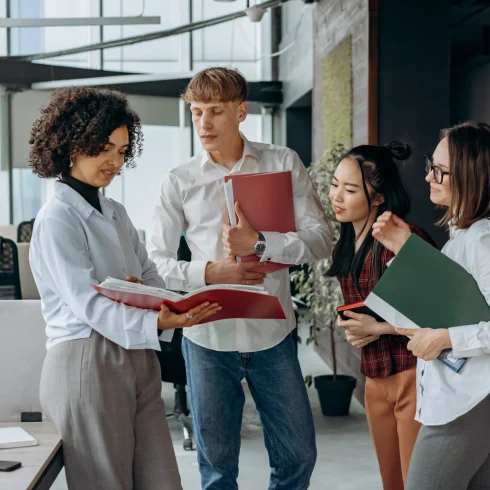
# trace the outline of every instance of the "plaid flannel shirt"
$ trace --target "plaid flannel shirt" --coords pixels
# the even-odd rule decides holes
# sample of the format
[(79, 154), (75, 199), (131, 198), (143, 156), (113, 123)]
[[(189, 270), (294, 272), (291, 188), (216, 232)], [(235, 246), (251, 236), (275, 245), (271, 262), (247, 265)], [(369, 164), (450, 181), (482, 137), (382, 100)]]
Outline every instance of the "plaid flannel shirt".
[[(416, 364), (416, 359), (406, 347), (409, 340), (406, 336), (392, 335), (381, 335), (379, 339), (361, 348), (361, 372), (369, 378), (382, 378), (399, 373), (408, 369)], [(366, 256), (360, 276), (358, 289), (351, 275), (347, 277), (338, 277), (343, 295), (345, 305), (364, 301), (375, 285), (375, 279), (370, 277), (370, 267), (371, 251)], [(386, 270), (387, 264), (395, 255), (384, 247), (381, 254), (382, 273)], [(435, 246), (435, 244), (429, 235), (417, 227), (410, 225), (411, 231)]]

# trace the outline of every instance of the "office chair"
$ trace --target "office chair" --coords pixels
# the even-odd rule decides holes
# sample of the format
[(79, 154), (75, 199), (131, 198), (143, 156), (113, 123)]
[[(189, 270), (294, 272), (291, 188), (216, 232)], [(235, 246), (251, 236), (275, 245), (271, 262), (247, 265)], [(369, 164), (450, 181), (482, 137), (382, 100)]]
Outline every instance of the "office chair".
[(18, 250), (15, 242), (6, 238), (0, 237), (0, 299), (11, 299), (18, 300), (22, 299), (20, 280), (19, 269)]
[[(160, 342), (161, 351), (156, 351), (157, 356), (160, 363), (162, 382), (174, 383), (175, 393), (174, 411), (167, 413), (167, 418), (174, 417), (178, 420), (181, 425), (184, 437), (183, 446), (184, 450), (193, 450), (193, 429), (187, 402), (185, 362), (182, 353), (181, 347), (183, 334), (181, 329), (175, 329), (173, 338), (171, 342)], [(181, 236), (180, 243), (177, 256), (178, 260), (191, 261), (191, 253), (183, 236)]]
[(23, 243), (30, 242), (32, 237), (33, 227), (35, 219), (31, 219), (33, 220), (21, 222), (18, 226), (17, 231), (17, 243)]

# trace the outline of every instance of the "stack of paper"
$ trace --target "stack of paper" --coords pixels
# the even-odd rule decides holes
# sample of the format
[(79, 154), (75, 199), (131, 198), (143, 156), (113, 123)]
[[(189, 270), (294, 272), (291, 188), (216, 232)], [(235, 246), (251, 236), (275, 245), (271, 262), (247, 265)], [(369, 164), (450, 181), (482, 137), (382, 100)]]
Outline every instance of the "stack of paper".
[(38, 444), (37, 440), (30, 436), (26, 431), (19, 427), (9, 427), (7, 428), (0, 428), (0, 449), (3, 449), (21, 447), (34, 446)]

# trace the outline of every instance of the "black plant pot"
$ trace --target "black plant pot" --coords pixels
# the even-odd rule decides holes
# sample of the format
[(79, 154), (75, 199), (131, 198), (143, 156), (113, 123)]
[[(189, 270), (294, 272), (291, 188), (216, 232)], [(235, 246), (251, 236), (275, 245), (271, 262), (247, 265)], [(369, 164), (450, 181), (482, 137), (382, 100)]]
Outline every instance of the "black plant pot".
[(323, 375), (314, 377), (314, 384), (319, 396), (322, 413), (326, 416), (344, 416), (349, 414), (350, 405), (353, 392), (356, 386), (356, 378), (345, 375), (337, 375), (335, 383), (333, 380), (333, 375)]

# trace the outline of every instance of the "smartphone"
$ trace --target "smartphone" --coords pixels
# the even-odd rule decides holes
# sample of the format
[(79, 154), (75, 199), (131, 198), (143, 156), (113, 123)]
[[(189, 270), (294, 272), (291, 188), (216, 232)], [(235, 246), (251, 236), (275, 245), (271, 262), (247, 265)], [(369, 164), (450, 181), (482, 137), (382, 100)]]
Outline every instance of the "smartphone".
[(368, 307), (362, 303), (358, 303), (349, 305), (345, 305), (337, 308), (338, 313), (342, 320), (349, 320), (350, 318), (344, 315), (345, 311), (351, 311), (355, 313), (361, 314), (365, 314), (374, 317), (379, 323), (384, 321), (380, 316), (375, 313)]
[(0, 461), (0, 471), (4, 471), (7, 472), (12, 471), (21, 467), (21, 462), (9, 461)]

